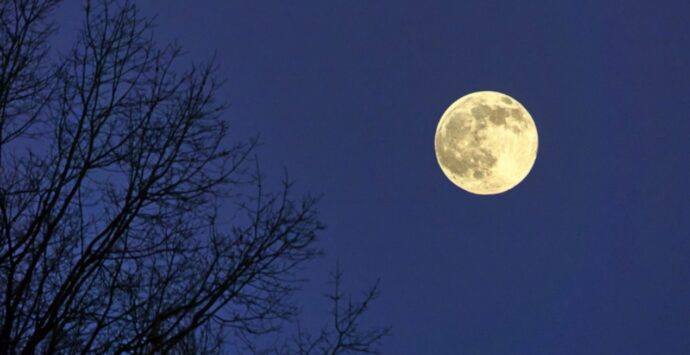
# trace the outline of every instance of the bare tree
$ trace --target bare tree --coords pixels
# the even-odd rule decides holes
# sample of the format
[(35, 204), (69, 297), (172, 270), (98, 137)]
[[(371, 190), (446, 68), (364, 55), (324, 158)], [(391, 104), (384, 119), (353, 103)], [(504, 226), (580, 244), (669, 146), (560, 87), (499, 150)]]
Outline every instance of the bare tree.
[[(294, 267), (319, 254), (313, 243), (322, 226), (316, 217), (314, 197), (292, 198), (287, 178), (279, 192), (268, 192), (253, 158), (254, 140), (229, 145), (226, 139), (228, 128), (221, 116), (225, 107), (214, 99), (218, 87), (212, 62), (180, 71), (180, 50), (176, 45), (157, 46), (151, 36), (151, 22), (139, 16), (133, 3), (106, 1), (85, 5), (83, 27), (71, 52), (56, 59), (48, 44), (55, 27), (48, 17), (60, 0), (13, 0), (0, 2), (0, 354), (67, 353), (220, 353), (223, 330), (232, 329), (238, 334), (261, 334), (276, 330), (282, 321), (295, 315), (296, 307), (287, 299), (294, 289)], [(349, 338), (352, 317), (364, 312), (373, 294), (360, 304), (336, 314), (337, 349), (365, 350), (372, 336)], [(333, 299), (338, 307), (341, 301), (338, 288)]]

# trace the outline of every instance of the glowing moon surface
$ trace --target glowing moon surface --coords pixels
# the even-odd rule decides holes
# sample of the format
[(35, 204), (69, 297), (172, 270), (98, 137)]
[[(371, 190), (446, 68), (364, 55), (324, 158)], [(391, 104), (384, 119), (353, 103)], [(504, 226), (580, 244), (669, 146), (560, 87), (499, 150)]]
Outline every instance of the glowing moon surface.
[(529, 112), (515, 99), (502, 93), (490, 91), (482, 91), (469, 94), (457, 100), (445, 111), (438, 124), (435, 136), (435, 149), (437, 160), (444, 174), (456, 185), (469, 192), (482, 195), (496, 194), (504, 192), (516, 186), (528, 175), (535, 161), (538, 147), (538, 136), (536, 126)]

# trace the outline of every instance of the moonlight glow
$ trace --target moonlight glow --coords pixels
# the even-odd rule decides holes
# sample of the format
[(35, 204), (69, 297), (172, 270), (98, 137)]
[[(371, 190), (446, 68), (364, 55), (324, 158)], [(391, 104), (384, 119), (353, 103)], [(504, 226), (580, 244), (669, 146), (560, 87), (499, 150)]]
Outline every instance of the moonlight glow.
[(504, 94), (491, 91), (482, 91), (469, 94), (457, 100), (445, 111), (438, 124), (435, 136), (435, 151), (438, 162), (445, 175), (457, 186), (472, 193), (484, 195), (502, 193), (514, 187), (526, 177), (535, 162), (538, 146), (538, 137), (535, 123), (527, 110), (516, 100)]

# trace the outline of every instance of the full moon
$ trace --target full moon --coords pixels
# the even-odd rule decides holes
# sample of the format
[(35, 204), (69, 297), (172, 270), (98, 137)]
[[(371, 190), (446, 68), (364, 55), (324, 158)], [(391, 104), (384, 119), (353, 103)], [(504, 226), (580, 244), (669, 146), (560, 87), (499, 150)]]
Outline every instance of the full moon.
[(538, 136), (536, 126), (529, 112), (515, 99), (502, 93), (491, 91), (481, 91), (469, 94), (458, 99), (444, 112), (438, 124), (435, 135), (435, 149), (437, 160), (443, 172), (449, 180), (459, 187), (471, 193), (483, 195), (499, 194), (516, 186), (528, 175), (535, 161), (538, 147)]

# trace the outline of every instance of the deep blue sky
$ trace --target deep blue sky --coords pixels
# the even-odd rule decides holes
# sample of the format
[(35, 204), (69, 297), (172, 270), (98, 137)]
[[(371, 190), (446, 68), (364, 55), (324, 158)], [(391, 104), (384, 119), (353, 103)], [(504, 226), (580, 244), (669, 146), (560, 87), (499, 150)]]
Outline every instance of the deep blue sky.
[[(305, 318), (327, 317), (325, 305), (315, 301), (325, 285), (328, 269), (339, 259), (348, 276), (346, 285), (355, 291), (381, 276), (382, 293), (368, 320), (395, 327), (382, 349), (388, 354), (690, 354), (690, 194), (687, 187), (690, 182), (690, 1), (677, 1), (275, 1), (159, 1), (141, 2), (145, 14), (158, 14), (156, 34), (161, 41), (177, 39), (197, 61), (215, 54), (227, 83), (220, 94), (231, 104), (227, 117), (239, 139), (260, 132), (263, 144), (259, 150), (263, 167), (277, 180), (284, 166), (302, 190), (325, 194), (321, 204), (322, 219), (328, 226), (319, 243), (329, 254), (306, 269), (313, 282), (305, 287)], [(520, 100), (533, 115), (540, 134), (539, 154), (532, 172), (518, 187), (504, 194), (489, 197), (470, 195), (450, 184), (437, 165), (432, 144), (436, 125), (446, 107), (462, 95), (477, 90), (500, 90)], [(71, 3), (59, 11), (64, 21), (81, 18)]]

